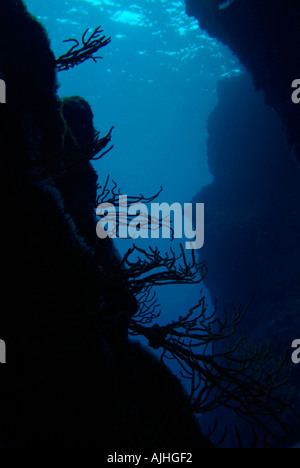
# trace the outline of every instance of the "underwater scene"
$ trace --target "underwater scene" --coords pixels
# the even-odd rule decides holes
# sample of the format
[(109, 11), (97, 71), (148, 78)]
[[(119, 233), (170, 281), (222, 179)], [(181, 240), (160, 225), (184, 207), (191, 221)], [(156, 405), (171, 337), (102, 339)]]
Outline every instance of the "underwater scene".
[(97, 447), (101, 465), (124, 463), (131, 466), (201, 463), (201, 449), (228, 448), (300, 448), (300, 131), (300, 58), (299, 54), (300, 4), (295, 0), (93, 0), (0, 0), (0, 151), (2, 206), (1, 253), (0, 374), (0, 448), (67, 447)]

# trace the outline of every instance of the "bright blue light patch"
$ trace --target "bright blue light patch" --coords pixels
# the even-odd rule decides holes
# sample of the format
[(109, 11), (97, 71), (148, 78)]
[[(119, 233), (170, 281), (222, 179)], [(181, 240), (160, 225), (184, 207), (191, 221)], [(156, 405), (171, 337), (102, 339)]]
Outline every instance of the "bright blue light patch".
[(112, 17), (113, 21), (125, 24), (140, 26), (146, 26), (145, 17), (143, 14), (126, 10), (120, 11), (122, 10), (118, 10)]

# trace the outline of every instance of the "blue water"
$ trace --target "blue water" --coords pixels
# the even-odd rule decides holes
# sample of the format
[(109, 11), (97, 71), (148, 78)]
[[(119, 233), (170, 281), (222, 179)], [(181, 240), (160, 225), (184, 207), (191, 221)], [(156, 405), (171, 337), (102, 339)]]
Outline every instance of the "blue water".
[[(104, 182), (108, 173), (116, 180), (123, 194), (153, 194), (163, 185), (164, 191), (159, 200), (167, 202), (190, 202), (203, 186), (212, 181), (206, 158), (207, 118), (217, 103), (216, 88), (219, 78), (242, 73), (239, 63), (229, 50), (200, 30), (197, 22), (186, 15), (184, 0), (137, 0), (133, 3), (128, 0), (67, 0), (26, 0), (27, 7), (46, 26), (54, 52), (57, 57), (68, 50), (68, 45), (61, 43), (65, 39), (75, 37), (79, 38), (88, 26), (91, 30), (101, 24), (106, 34), (112, 37), (112, 43), (102, 51), (104, 60), (96, 64), (91, 61), (71, 70), (59, 74), (60, 96), (80, 95), (89, 101), (94, 111), (96, 128), (105, 133), (114, 125), (115, 129), (113, 135), (114, 151), (105, 159), (95, 164), (100, 183)], [(162, 305), (164, 322), (181, 315), (200, 298), (200, 286), (175, 286), (160, 289), (157, 294)], [(130, 245), (127, 241), (118, 241), (118, 249), (124, 253)], [(163, 249), (169, 248), (169, 242), (157, 244)]]
[(184, 9), (184, 1), (142, 0), (133, 3), (126, 0), (120, 2), (111, 0), (95, 1), (70, 0), (64, 1), (26, 0), (29, 10), (40, 19), (48, 31), (54, 52), (57, 56), (66, 51), (68, 45), (62, 44), (62, 40), (71, 37), (80, 37), (87, 27), (93, 28), (101, 24), (106, 34), (112, 36), (112, 43), (103, 52), (104, 60), (97, 65), (91, 62), (59, 75), (61, 96), (78, 94), (89, 100), (95, 115), (95, 124), (101, 130), (106, 131), (114, 124), (115, 130), (113, 139), (115, 146), (115, 152), (97, 166), (100, 175), (110, 172), (118, 182), (124, 193), (142, 192), (149, 193), (164, 185), (164, 200), (189, 201), (202, 187), (211, 181), (206, 159), (206, 119), (216, 103), (216, 84), (220, 77), (240, 72), (239, 64), (229, 51), (200, 30), (197, 22), (186, 15)]

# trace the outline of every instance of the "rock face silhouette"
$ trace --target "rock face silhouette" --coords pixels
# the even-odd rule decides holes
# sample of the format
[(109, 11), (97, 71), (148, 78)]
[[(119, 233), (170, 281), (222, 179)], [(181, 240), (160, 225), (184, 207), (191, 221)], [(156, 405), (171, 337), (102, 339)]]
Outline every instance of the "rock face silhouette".
[[(220, 308), (230, 305), (230, 301), (245, 303), (252, 302), (247, 319), (248, 332), (270, 341), (274, 350), (281, 354), (289, 350), (293, 338), (293, 330), (298, 329), (299, 283), (300, 272), (298, 267), (300, 255), (297, 233), (299, 229), (297, 220), (300, 208), (299, 175), (297, 168), (300, 158), (299, 107), (292, 102), (292, 82), (300, 76), (300, 59), (297, 45), (299, 36), (300, 16), (300, 6), (298, 2), (246, 0), (227, 2), (220, 0), (186, 0), (187, 12), (198, 19), (201, 27), (230, 47), (251, 75), (219, 83), (219, 103), (209, 120), (208, 160), (215, 179), (212, 185), (204, 189), (196, 199), (206, 202), (206, 244), (201, 254), (209, 261), (210, 274), (207, 283), (214, 299), (220, 299)], [(258, 94), (254, 89), (263, 91)], [(296, 160), (295, 164), (291, 152)]]
[(188, 14), (199, 19), (200, 26), (208, 31), (211, 36), (221, 40), (224, 44), (228, 45), (246, 67), (253, 77), (256, 88), (264, 91), (266, 102), (276, 110), (285, 128), (288, 140), (296, 159), (300, 162), (300, 140), (299, 123), (300, 106), (295, 105), (292, 101), (292, 84), (296, 79), (300, 79), (300, 54), (299, 50), (300, 6), (298, 1), (274, 0), (236, 0), (232, 2), (225, 2), (221, 0), (185, 0)]
[(300, 271), (299, 265), (300, 249), (298, 240), (300, 200), (300, 176), (296, 164), (292, 159), (282, 133), (277, 115), (264, 104), (263, 95), (254, 90), (250, 75), (220, 81), (218, 90), (219, 102), (208, 122), (208, 161), (215, 180), (211, 185), (202, 189), (196, 200), (206, 203), (206, 242), (201, 254), (208, 261), (209, 275), (206, 283), (214, 300), (218, 300), (220, 314), (224, 307), (230, 309), (232, 300), (237, 304), (251, 304), (244, 324), (250, 338), (259, 338), (268, 341), (278, 356), (288, 352), (299, 327), (299, 316), (298, 309), (300, 293), (299, 283)]
[[(75, 147), (85, 148), (95, 133), (92, 112), (88, 104), (77, 96), (61, 102), (56, 95), (55, 59), (50, 49), (47, 36), (41, 25), (30, 16), (20, 0), (2, 0), (0, 22), (0, 76), (7, 84), (7, 104), (0, 107), (1, 186), (2, 203), (1, 256), (2, 277), (1, 281), (2, 305), (0, 323), (0, 336), (7, 344), (7, 365), (1, 367), (0, 406), (1, 417), (0, 438), (4, 447), (97, 447), (103, 450), (163, 448), (207, 447), (180, 383), (167, 369), (142, 347), (129, 341), (126, 324), (138, 306), (124, 283), (117, 254), (111, 242), (97, 240), (94, 212), (97, 176), (88, 160), (81, 160), (79, 169)], [(115, 281), (106, 281), (103, 272), (108, 271)]]

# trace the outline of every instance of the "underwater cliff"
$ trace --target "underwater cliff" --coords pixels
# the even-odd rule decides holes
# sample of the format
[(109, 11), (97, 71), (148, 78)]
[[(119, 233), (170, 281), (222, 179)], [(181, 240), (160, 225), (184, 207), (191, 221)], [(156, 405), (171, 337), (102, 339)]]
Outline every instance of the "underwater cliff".
[(299, 318), (298, 309), (300, 292), (298, 280), (300, 276), (299, 264), (300, 254), (298, 242), (299, 231), (298, 218), (300, 207), (300, 190), (299, 185), (300, 175), (296, 164), (292, 159), (281, 129), (280, 123), (276, 113), (265, 105), (262, 93), (255, 91), (249, 74), (238, 78), (233, 78), (220, 81), (218, 90), (219, 103), (208, 121), (209, 138), (207, 142), (208, 160), (214, 179), (211, 185), (202, 189), (196, 199), (206, 202), (206, 243), (200, 255), (208, 260), (209, 274), (206, 283), (214, 299), (219, 301), (219, 309), (230, 306), (231, 301), (251, 305), (245, 318), (247, 331), (268, 341), (271, 347), (281, 354), (288, 350), (291, 344), (293, 331), (299, 327)]
[(3, 203), (1, 239), (2, 251), (2, 274), (1, 289), (3, 304), (0, 323), (1, 337), (7, 344), (9, 365), (1, 367), (0, 408), (1, 413), (0, 438), (4, 447), (95, 447), (105, 450), (153, 448), (208, 447), (180, 383), (166, 367), (139, 345), (128, 340), (128, 321), (137, 309), (137, 304), (123, 277), (118, 254), (110, 241), (101, 241), (97, 238), (94, 208), (96, 204), (97, 176), (90, 163), (95, 148), (105, 151), (112, 134), (99, 138), (93, 126), (91, 106), (78, 96), (62, 101), (57, 97), (56, 62), (43, 27), (29, 14), (21, 0), (1, 0), (0, 33), (0, 73), (7, 86), (7, 104), (1, 107), (0, 141), (1, 149), (1, 190)]
[[(199, 30), (195, 21), (188, 22), (177, 2), (147, 10), (126, 0), (122, 12), (117, 4), (93, 2), (65, 2), (62, 17), (58, 0), (48, 5), (55, 10), (49, 22), (53, 39), (58, 24), (65, 40), (57, 49), (66, 51), (56, 58), (45, 28), (27, 10), (23, 0), (0, 0), (0, 78), (6, 85), (6, 104), (0, 105), (0, 145), (2, 181), (1, 288), (3, 303), (0, 316), (0, 339), (7, 344), (7, 364), (0, 367), (0, 447), (97, 447), (100, 456), (118, 451), (194, 451), (216, 447), (265, 447), (291, 444), (299, 419), (296, 413), (299, 397), (295, 391), (297, 373), (289, 374), (284, 361), (274, 359), (290, 345), (290, 331), (297, 329), (298, 279), (297, 213), (299, 208), (298, 171), (282, 135), (277, 114), (265, 106), (262, 95), (254, 91), (249, 75), (244, 75), (228, 50), (222, 59), (221, 46)], [(98, 114), (118, 115), (118, 97), (123, 99), (119, 120), (119, 173), (130, 172), (128, 204), (154, 202), (162, 191), (148, 197), (134, 193), (136, 178), (145, 190), (159, 187), (161, 168), (171, 194), (193, 193), (187, 176), (191, 166), (199, 189), (208, 181), (195, 200), (206, 203), (206, 244), (201, 256), (170, 243), (166, 254), (157, 243), (149, 247), (141, 242), (122, 255), (111, 238), (97, 238), (96, 206), (107, 201), (116, 206), (121, 191), (113, 178), (115, 129), (104, 130)], [(212, 90), (219, 76), (237, 76), (220, 82), (217, 107), (209, 119), (208, 161), (213, 180), (199, 148), (204, 144), (204, 116), (216, 96)], [(237, 1), (198, 2), (211, 19), (235, 10)], [(285, 125), (291, 146), (297, 154), (297, 137), (280, 106), (273, 104)], [(107, 7), (110, 28), (83, 24), (82, 18), (98, 19)], [(100, 60), (113, 39), (118, 41), (104, 75)], [(146, 33), (141, 41), (129, 32), (129, 24), (147, 29), (152, 45), (148, 50)], [(164, 291), (167, 313), (162, 315), (156, 297), (157, 287), (175, 287)], [(67, 78), (78, 65), (84, 73), (64, 81), (64, 92), (59, 91), (61, 71)], [(214, 311), (201, 289), (204, 282), (219, 305)], [(162, 11), (169, 22), (162, 33), (154, 15)], [(76, 87), (87, 84), (90, 93), (84, 99)], [(188, 128), (193, 118), (201, 124), (201, 130)], [(231, 299), (236, 303), (226, 315), (222, 311)], [(189, 69), (198, 99), (190, 92)], [(134, 75), (143, 62), (146, 69), (144, 76)], [(127, 130), (131, 134), (123, 150), (122, 142)], [(270, 350), (260, 342), (267, 337), (271, 342)], [(45, 2), (39, 21), (48, 14)], [(157, 228), (162, 228), (165, 220), (156, 218)], [(243, 2), (251, 24), (248, 2)], [(197, 302), (189, 296), (192, 285)], [(200, 71), (192, 68), (203, 59)], [(102, 166), (103, 159), (109, 152), (111, 158)], [(125, 75), (128, 87), (121, 93)], [(142, 146), (134, 144), (137, 133)], [(192, 158), (199, 153), (199, 166)], [(179, 94), (183, 85), (187, 98)], [(116, 111), (109, 113), (111, 100)], [(134, 159), (128, 160), (133, 147)], [(146, 98), (136, 105), (143, 93)], [(164, 65), (164, 78), (159, 72)]]
[[(288, 367), (291, 360), (291, 345), (299, 329), (300, 272), (299, 229), (300, 194), (299, 187), (299, 108), (292, 100), (292, 82), (300, 76), (300, 60), (298, 47), (300, 19), (299, 2), (242, 0), (224, 1), (186, 0), (187, 12), (198, 19), (201, 27), (230, 47), (248, 71), (244, 76), (219, 81), (218, 90), (218, 104), (208, 120), (208, 135), (207, 145), (208, 163), (214, 178), (213, 184), (201, 189), (194, 201), (206, 203), (206, 243), (199, 257), (208, 261), (209, 274), (205, 282), (214, 300), (218, 301), (219, 317), (223, 315), (224, 308), (230, 310), (232, 303), (250, 304), (243, 326), (250, 341), (258, 338), (267, 342), (275, 357), (281, 356)], [(294, 392), (299, 382), (299, 370), (294, 366), (291, 377), (286, 381), (286, 388)]]
[[(246, 74), (238, 78), (231, 78), (220, 81), (218, 89), (219, 102), (208, 121), (209, 137), (207, 143), (208, 160), (214, 179), (212, 184), (202, 189), (195, 199), (206, 203), (206, 241), (199, 257), (208, 260), (209, 274), (205, 281), (213, 300), (217, 301), (219, 317), (223, 316), (224, 310), (231, 311), (232, 303), (249, 305), (242, 326), (250, 342), (266, 342), (276, 359), (283, 358), (286, 365), (290, 364), (291, 344), (297, 334), (300, 325), (298, 312), (300, 292), (299, 285), (300, 270), (299, 263), (300, 257), (299, 242), (300, 176), (296, 162), (292, 159), (276, 113), (265, 105), (262, 93), (254, 89), (251, 76)], [(293, 392), (299, 383), (299, 370), (295, 367), (284, 387)], [(227, 421), (232, 417), (225, 413)]]
[(287, 138), (295, 158), (299, 161), (300, 157), (300, 135), (298, 126), (299, 118), (299, 109), (292, 101), (292, 83), (300, 77), (299, 37), (300, 17), (300, 4), (295, 0), (263, 0), (235, 0), (231, 1), (215, 0), (185, 0), (188, 14), (199, 20), (201, 28), (207, 30), (211, 36), (218, 39), (230, 47), (253, 77), (256, 89), (263, 90), (267, 104), (276, 110), (286, 131)]

